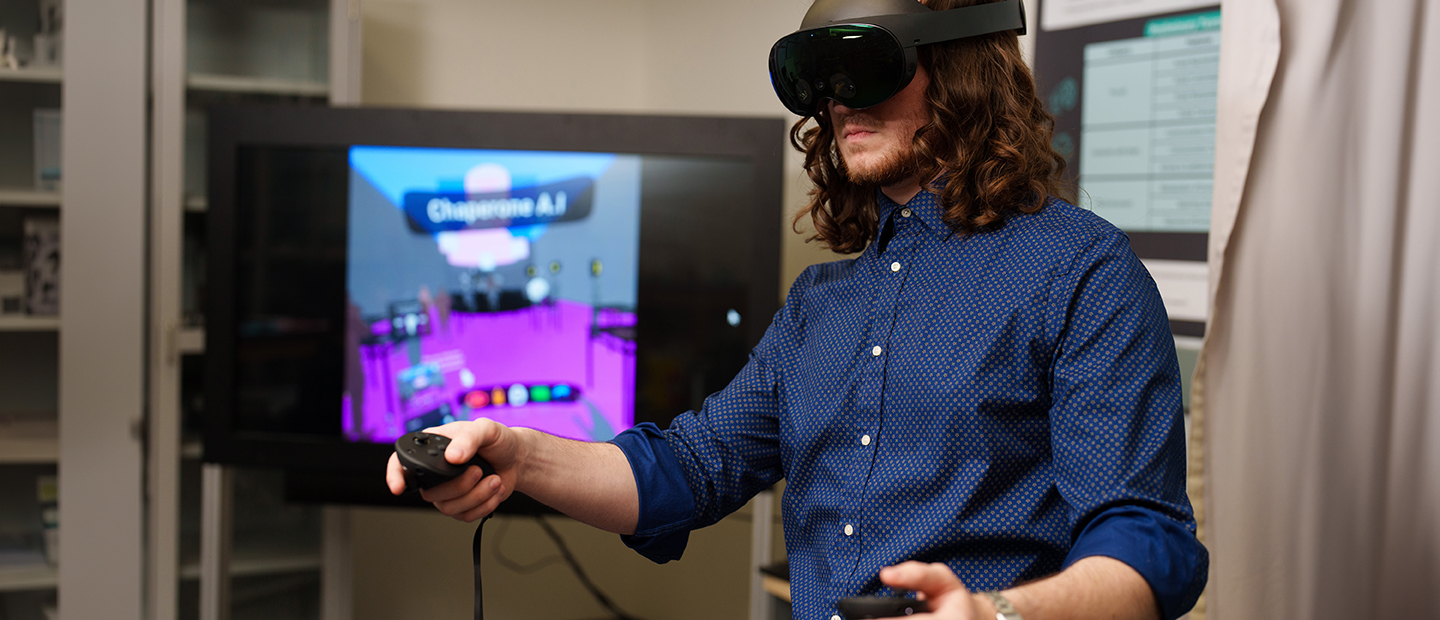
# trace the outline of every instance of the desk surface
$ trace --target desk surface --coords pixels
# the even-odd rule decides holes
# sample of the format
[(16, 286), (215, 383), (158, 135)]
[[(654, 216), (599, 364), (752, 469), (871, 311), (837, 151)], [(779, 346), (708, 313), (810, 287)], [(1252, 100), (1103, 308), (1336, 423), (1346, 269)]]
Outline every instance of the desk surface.
[(791, 601), (788, 564), (788, 560), (784, 560), (759, 568), (762, 575), (762, 587), (768, 593), (788, 603)]
[(769, 594), (787, 602), (791, 602), (790, 586), (789, 582), (767, 574), (762, 576), (762, 587)]

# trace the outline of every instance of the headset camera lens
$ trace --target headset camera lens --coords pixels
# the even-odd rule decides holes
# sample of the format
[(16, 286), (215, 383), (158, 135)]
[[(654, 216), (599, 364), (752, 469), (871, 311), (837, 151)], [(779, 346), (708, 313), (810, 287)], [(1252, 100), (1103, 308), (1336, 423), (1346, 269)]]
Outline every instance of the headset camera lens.
[(802, 103), (809, 103), (812, 98), (812, 92), (808, 83), (803, 80), (796, 80), (794, 89), (796, 98)]
[(856, 88), (854, 83), (847, 75), (836, 73), (831, 79), (831, 86), (833, 94), (839, 98), (846, 99), (853, 97), (856, 93)]

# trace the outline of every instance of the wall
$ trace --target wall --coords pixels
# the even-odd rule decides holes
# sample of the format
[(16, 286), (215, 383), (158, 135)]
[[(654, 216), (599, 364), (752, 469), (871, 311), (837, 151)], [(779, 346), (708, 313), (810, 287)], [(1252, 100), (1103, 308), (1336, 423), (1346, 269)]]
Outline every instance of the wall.
[[(770, 44), (796, 27), (809, 4), (807, 0), (684, 2), (656, 0), (558, 0), (541, 4), (496, 0), (367, 0), (364, 4), (364, 37), (362, 97), (364, 104), (472, 109), (733, 115), (793, 118), (772, 94), (766, 65)], [(787, 234), (782, 271), (784, 287), (808, 264), (827, 259), (829, 255)], [(803, 202), (804, 182), (797, 153), (787, 160), (786, 204), (792, 209)]]
[[(539, 3), (493, 0), (364, 0), (362, 100), (368, 105), (515, 110), (763, 116), (793, 119), (773, 94), (765, 64), (771, 44), (797, 27), (811, 0), (732, 0), (726, 3), (671, 0), (555, 0)], [(715, 526), (693, 534), (684, 560), (657, 567), (625, 548), (616, 537), (559, 518), (553, 520), (593, 579), (626, 611), (643, 618), (733, 619), (746, 617), (748, 603), (749, 507)], [(470, 607), (470, 527), (421, 511), (357, 509), (353, 514), (355, 617), (360, 620), (466, 616)], [(484, 559), (487, 608), (492, 620), (545, 618), (558, 620), (606, 616), (561, 564), (524, 576)], [(807, 265), (837, 258), (789, 232), (789, 220), (808, 190), (798, 154), (791, 152), (786, 162), (784, 237), (781, 271), (781, 294)], [(486, 525), (487, 548), (499, 547), (522, 563), (553, 554), (553, 545), (534, 524), (515, 519), (502, 542), (495, 537), (506, 525), (497, 519)], [(776, 527), (776, 558), (783, 547)]]
[[(597, 587), (628, 614), (648, 620), (671, 618), (740, 619), (747, 617), (750, 526), (746, 509), (711, 527), (693, 533), (683, 560), (656, 566), (624, 546), (618, 537), (562, 517), (547, 517)], [(358, 620), (397, 620), (471, 617), (471, 538), (475, 528), (431, 512), (405, 509), (355, 509), (352, 514), (354, 566), (354, 617)], [(497, 517), (485, 523), (482, 564), (487, 618), (494, 620), (560, 620), (612, 617), (584, 589), (565, 563), (557, 561), (556, 546), (531, 519), (522, 517)], [(542, 565), (532, 572), (518, 572), (500, 564), (496, 552), (516, 565)]]

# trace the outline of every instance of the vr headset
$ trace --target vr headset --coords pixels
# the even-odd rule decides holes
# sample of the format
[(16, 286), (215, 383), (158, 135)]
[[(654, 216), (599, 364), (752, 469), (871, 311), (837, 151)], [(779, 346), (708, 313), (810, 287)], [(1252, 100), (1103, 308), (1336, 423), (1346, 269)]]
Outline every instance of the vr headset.
[(1011, 30), (1025, 34), (1025, 18), (1022, 0), (1008, 0), (936, 12), (914, 0), (816, 0), (805, 16), (799, 30), (779, 40), (770, 51), (769, 66), (773, 87), (786, 108), (800, 116), (815, 116), (828, 98), (850, 108), (861, 109), (880, 104), (905, 88), (916, 73), (918, 46)]

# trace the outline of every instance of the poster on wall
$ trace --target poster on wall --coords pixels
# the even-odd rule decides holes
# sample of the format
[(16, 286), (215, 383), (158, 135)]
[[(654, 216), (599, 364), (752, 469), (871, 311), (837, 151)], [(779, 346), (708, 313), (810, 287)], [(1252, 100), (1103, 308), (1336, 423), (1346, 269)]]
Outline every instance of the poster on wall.
[(1214, 0), (1047, 0), (1041, 8), (1041, 28), (1047, 30), (1060, 30), (1090, 25), (1172, 13), (1214, 6)]
[(1211, 0), (1041, 0), (1042, 26), (1036, 37), (1035, 72), (1039, 93), (1056, 121), (1053, 146), (1067, 159), (1067, 174), (1079, 184), (1079, 203), (1127, 232), (1136, 251), (1157, 281), (1176, 336), (1204, 336), (1208, 274), (1205, 263), (1213, 182), (1215, 123), (1220, 37), (1220, 10)]

